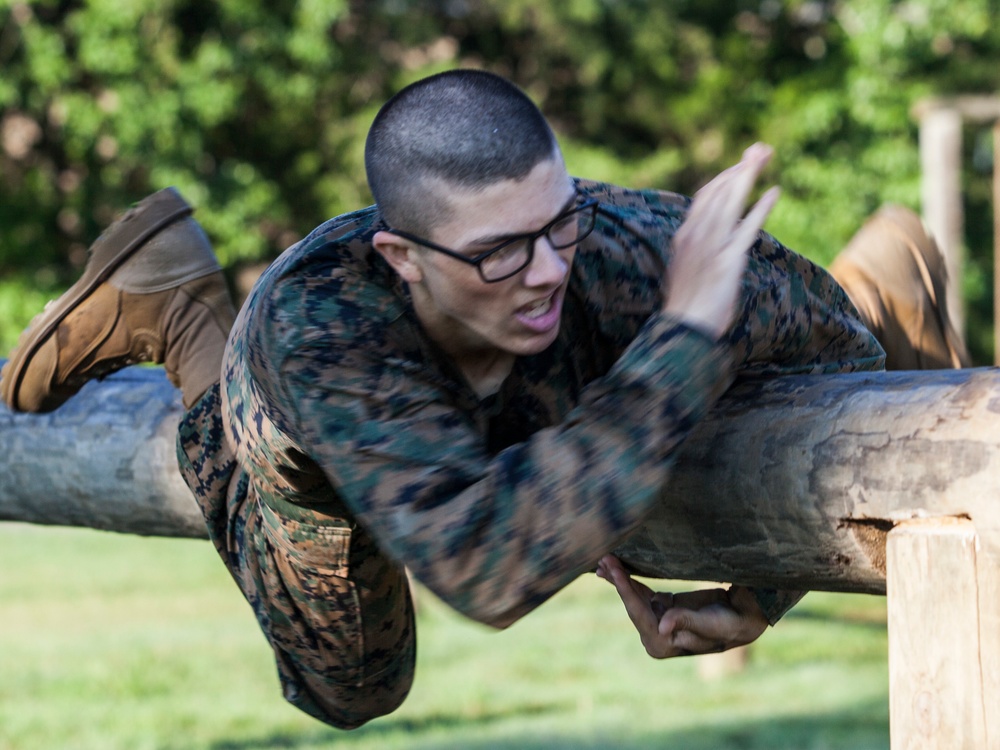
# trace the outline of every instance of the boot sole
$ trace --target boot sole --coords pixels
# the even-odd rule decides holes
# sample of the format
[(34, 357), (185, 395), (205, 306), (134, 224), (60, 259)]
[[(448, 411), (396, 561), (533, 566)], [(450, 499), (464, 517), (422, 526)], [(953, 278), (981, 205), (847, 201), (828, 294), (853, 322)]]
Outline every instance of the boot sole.
[(80, 278), (62, 295), (48, 305), (27, 327), (0, 375), (0, 396), (10, 409), (16, 410), (19, 390), (28, 365), (34, 355), (70, 313), (102, 284), (127, 260), (153, 236), (171, 224), (192, 214), (193, 209), (174, 188), (165, 188), (146, 198), (106, 229), (90, 248), (90, 257)]

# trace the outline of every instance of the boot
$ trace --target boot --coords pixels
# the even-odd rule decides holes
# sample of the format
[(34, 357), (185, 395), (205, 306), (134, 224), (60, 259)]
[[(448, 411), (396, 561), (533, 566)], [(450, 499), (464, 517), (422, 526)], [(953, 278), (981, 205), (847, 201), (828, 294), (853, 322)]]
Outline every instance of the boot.
[(858, 232), (829, 268), (830, 272), (847, 293), (866, 325), (886, 351), (886, 370), (940, 369), (969, 367), (971, 363), (966, 347), (949, 319), (946, 299), (947, 273), (943, 256), (915, 213), (903, 206), (889, 205), (879, 210)]
[(43, 412), (57, 408), (89, 380), (102, 377), (125, 366), (145, 362), (164, 363), (169, 380), (181, 389), (185, 406), (190, 407), (220, 376), (224, 345), (235, 315), (226, 284), (207, 237), (191, 216), (192, 208), (170, 187), (149, 196), (109, 227), (93, 245), (81, 279), (59, 298), (49, 303), (24, 331), (0, 376), (0, 396), (11, 410)]

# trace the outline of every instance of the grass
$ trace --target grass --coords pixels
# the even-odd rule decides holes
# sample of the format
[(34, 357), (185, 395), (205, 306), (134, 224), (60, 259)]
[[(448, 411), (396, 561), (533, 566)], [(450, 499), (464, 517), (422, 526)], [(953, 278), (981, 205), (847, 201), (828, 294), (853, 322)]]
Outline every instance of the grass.
[(268, 748), (387, 750), (459, 749), (680, 748), (684, 750), (862, 750), (888, 747), (888, 709), (884, 599), (814, 593), (753, 646), (747, 670), (715, 681), (699, 678), (696, 659), (652, 660), (645, 655), (612, 588), (594, 577), (585, 577), (507, 631), (496, 633), (456, 616), (425, 591), (419, 591), (419, 667), (412, 693), (400, 710), (351, 733), (333, 730), (286, 705), (280, 697), (270, 653), (247, 606), (207, 542), (122, 536), (86, 530), (0, 524), (0, 750), (172, 749), (253, 750)]

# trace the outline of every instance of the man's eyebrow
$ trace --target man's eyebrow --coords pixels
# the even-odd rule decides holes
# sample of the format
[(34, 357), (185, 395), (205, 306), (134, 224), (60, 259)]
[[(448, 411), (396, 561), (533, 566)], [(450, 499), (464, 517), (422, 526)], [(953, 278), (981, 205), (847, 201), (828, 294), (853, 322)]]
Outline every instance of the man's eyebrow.
[[(500, 244), (508, 240), (524, 236), (533, 232), (514, 232), (501, 234), (482, 236), (471, 241), (465, 246), (469, 248), (486, 245), (495, 245)], [(550, 223), (569, 210), (578, 199), (579, 194), (575, 190), (567, 201), (551, 220), (546, 223)]]

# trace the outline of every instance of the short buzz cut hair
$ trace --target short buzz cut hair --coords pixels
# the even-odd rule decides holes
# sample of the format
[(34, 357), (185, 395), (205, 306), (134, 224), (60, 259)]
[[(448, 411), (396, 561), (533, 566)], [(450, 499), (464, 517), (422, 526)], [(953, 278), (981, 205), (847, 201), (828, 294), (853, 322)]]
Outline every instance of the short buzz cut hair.
[(449, 214), (445, 197), (430, 189), (435, 180), (459, 187), (478, 189), (503, 180), (525, 178), (535, 166), (555, 156), (558, 148), (555, 137), (543, 114), (520, 88), (502, 77), (480, 70), (460, 69), (437, 74), (413, 83), (396, 94), (381, 108), (372, 125), (366, 141), (365, 160), (368, 183), (383, 219), (392, 227), (426, 235)]

